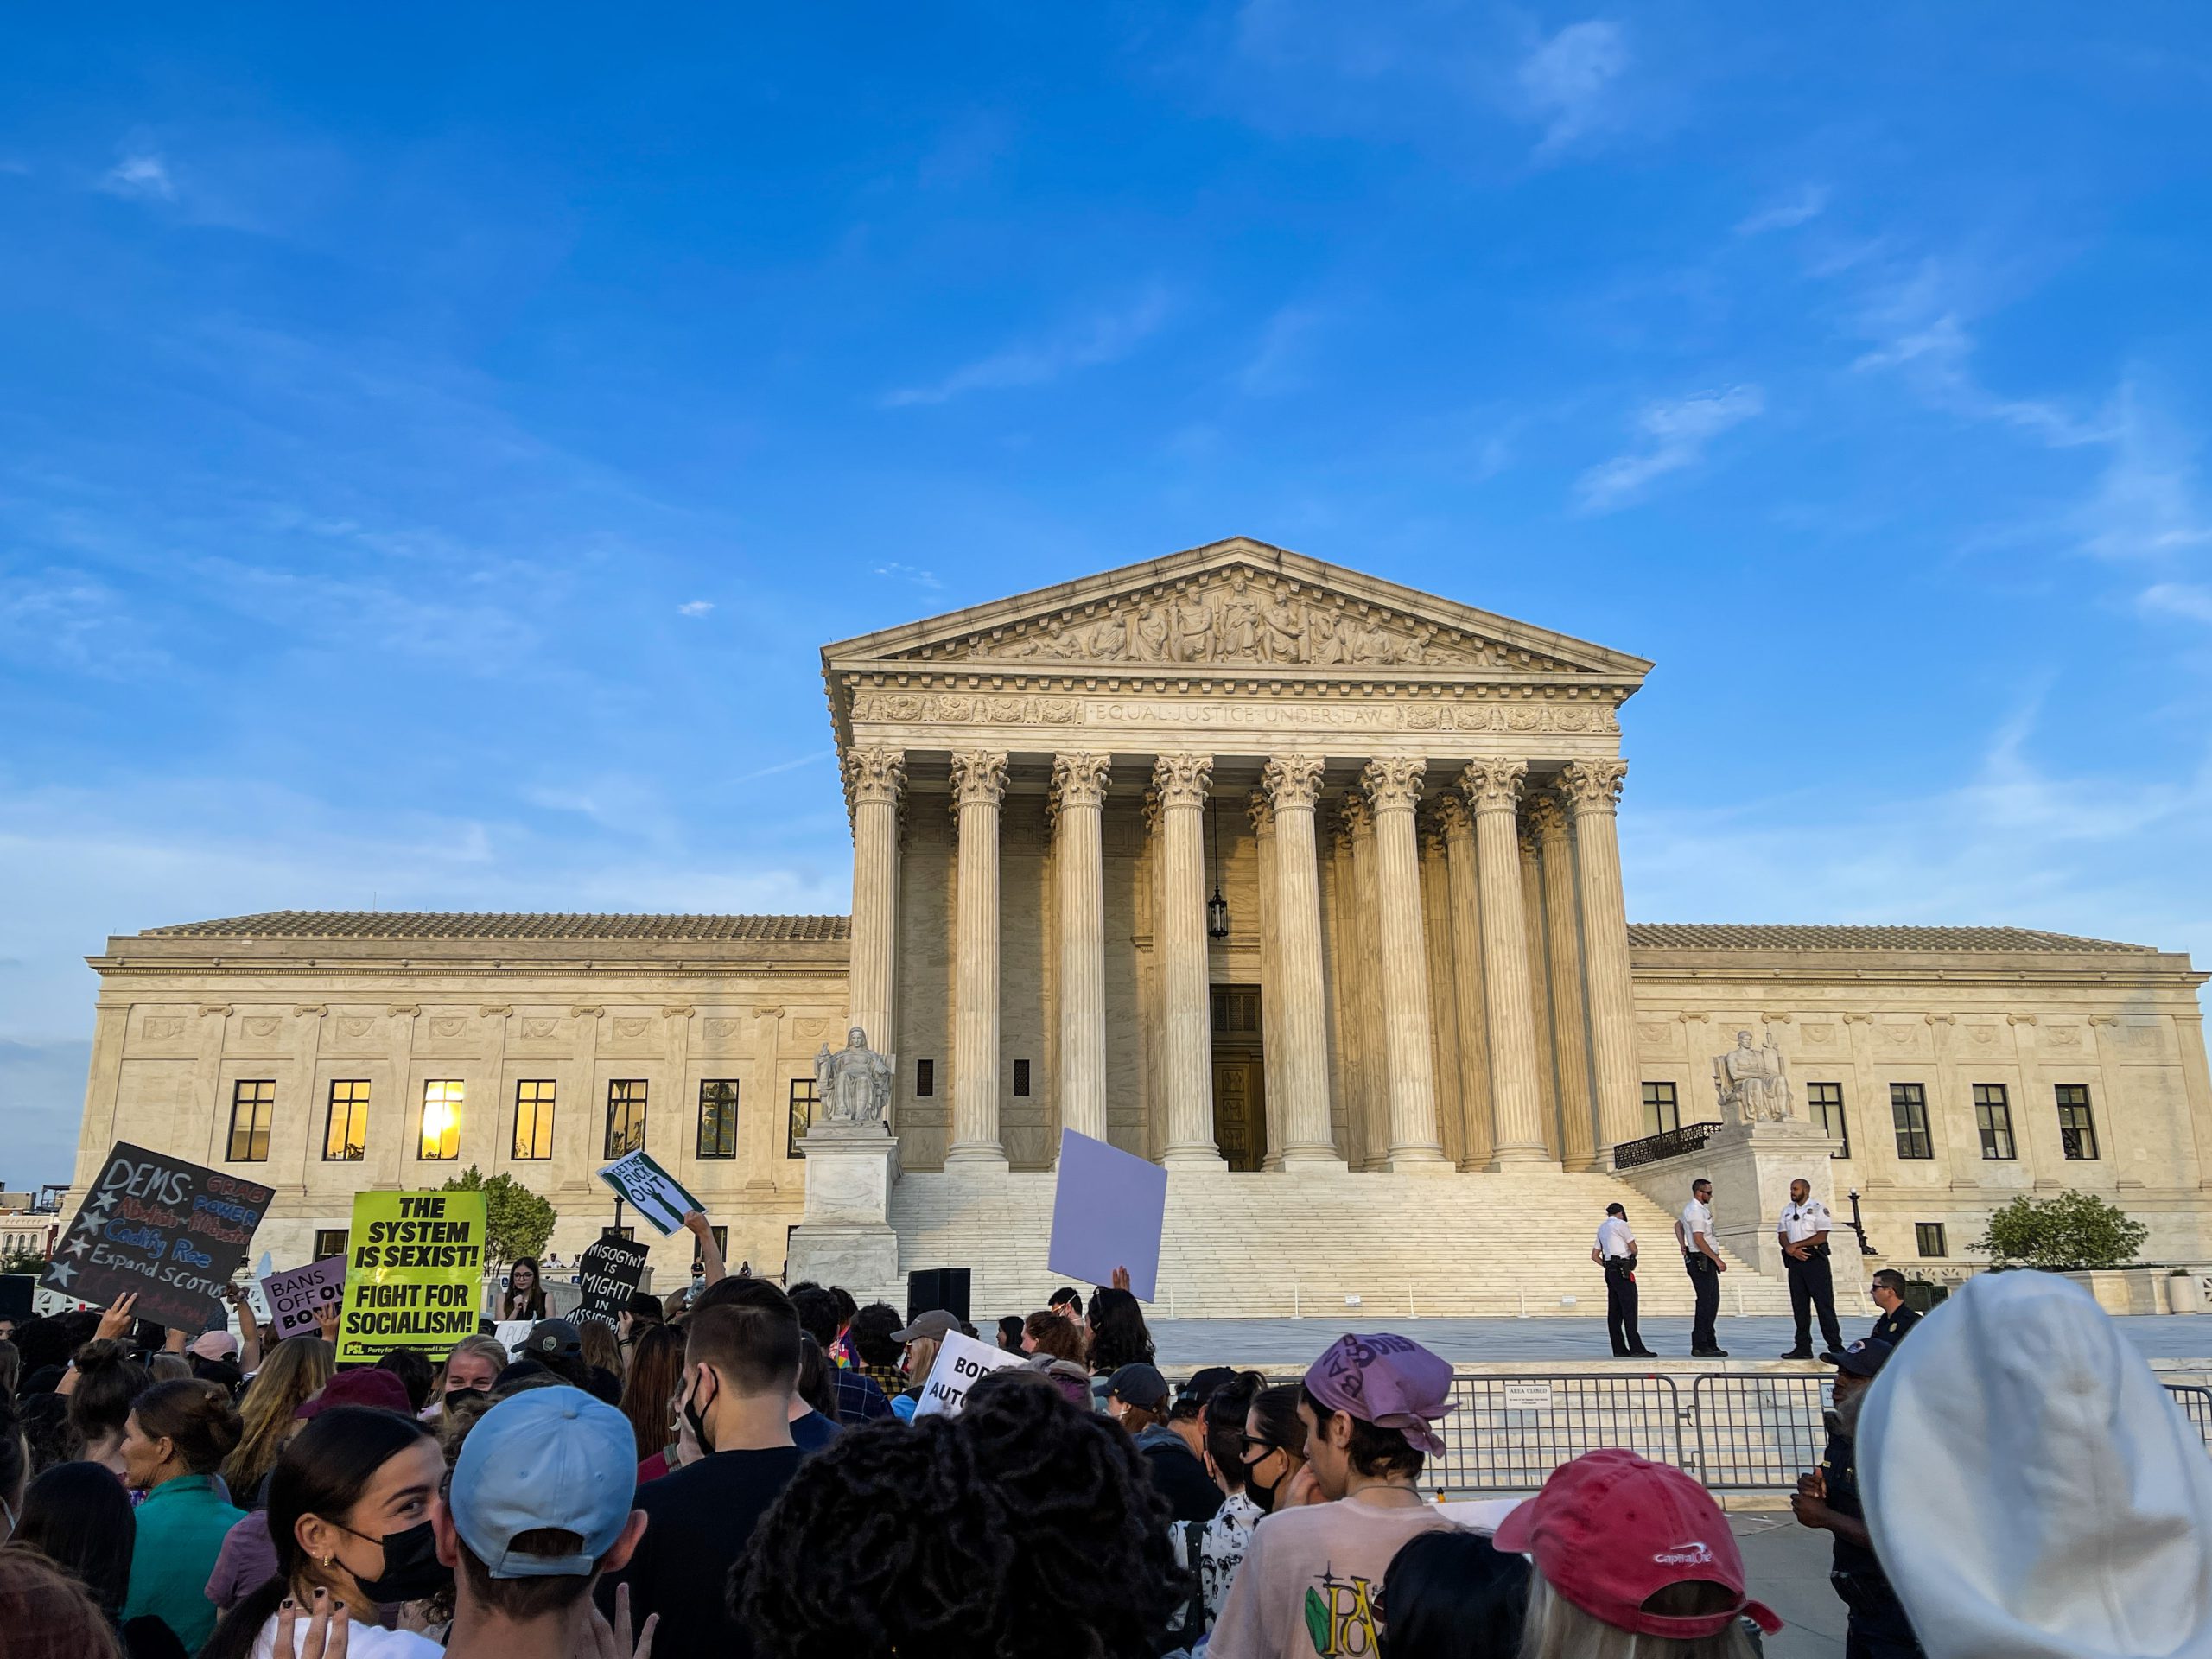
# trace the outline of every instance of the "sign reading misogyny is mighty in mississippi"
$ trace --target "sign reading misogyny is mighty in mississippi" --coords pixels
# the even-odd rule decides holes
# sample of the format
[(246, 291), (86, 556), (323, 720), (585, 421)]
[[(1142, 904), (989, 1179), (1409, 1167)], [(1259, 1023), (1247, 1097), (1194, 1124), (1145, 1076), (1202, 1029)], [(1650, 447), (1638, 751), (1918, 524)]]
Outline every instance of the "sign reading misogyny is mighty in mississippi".
[(354, 1198), (337, 1355), (340, 1364), (372, 1363), (393, 1351), (412, 1348), (435, 1359), (444, 1357), (457, 1341), (476, 1332), (481, 1296), (487, 1223), (486, 1198), (480, 1192), (364, 1192)]

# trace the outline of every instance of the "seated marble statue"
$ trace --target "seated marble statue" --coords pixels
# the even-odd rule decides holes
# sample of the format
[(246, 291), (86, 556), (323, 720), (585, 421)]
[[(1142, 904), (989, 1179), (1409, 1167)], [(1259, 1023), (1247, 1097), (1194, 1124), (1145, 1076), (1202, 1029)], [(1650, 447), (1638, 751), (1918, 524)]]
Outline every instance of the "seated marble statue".
[(856, 1026), (849, 1030), (846, 1046), (833, 1052), (825, 1043), (815, 1059), (817, 1096), (824, 1125), (863, 1125), (884, 1122), (889, 1109), (893, 1060), (868, 1048), (864, 1029)]

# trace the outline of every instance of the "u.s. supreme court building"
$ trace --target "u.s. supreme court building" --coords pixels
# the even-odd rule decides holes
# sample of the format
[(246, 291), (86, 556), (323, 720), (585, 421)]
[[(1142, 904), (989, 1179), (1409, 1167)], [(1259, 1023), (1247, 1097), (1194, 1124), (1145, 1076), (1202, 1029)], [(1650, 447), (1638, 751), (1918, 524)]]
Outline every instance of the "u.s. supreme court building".
[[(1607, 1202), (1624, 1201), (1655, 1267), (1672, 1261), (1666, 1217), (1718, 1133), (1783, 1135), (1766, 1179), (1805, 1173), (1888, 1264), (1962, 1263), (1989, 1211), (2018, 1193), (2094, 1191), (2149, 1224), (2148, 1260), (2204, 1260), (2212, 1101), (2192, 963), (2156, 947), (2003, 927), (1637, 925), (1624, 909), (1622, 712), (1650, 663), (1241, 537), (827, 646), (821, 656), (854, 838), (852, 917), (283, 912), (148, 926), (91, 959), (101, 982), (77, 1178), (118, 1138), (176, 1152), (276, 1188), (259, 1241), (284, 1266), (334, 1247), (357, 1189), (435, 1185), (469, 1165), (525, 1181), (559, 1206), (554, 1249), (574, 1256), (613, 1216), (596, 1166), (642, 1145), (701, 1197), (738, 1262), (776, 1272), (804, 1211), (815, 1056), (855, 1025), (893, 1058), (898, 1267), (972, 1266), (979, 1317), (1036, 1306), (1060, 1128), (1077, 1128), (1167, 1166), (1171, 1192), (1160, 1300), (1176, 1313), (1270, 1313), (1344, 1306), (1419, 1313), (1599, 1310), (1588, 1239)], [(1723, 1188), (1720, 1236), (1754, 1270), (1731, 1276), (1731, 1308), (1786, 1306), (1756, 1192)], [(662, 1284), (688, 1276), (688, 1240), (655, 1245)], [(1653, 1306), (1688, 1305), (1681, 1274), (1644, 1274)], [(1734, 1124), (1743, 1097), (1781, 1103), (1787, 1122)]]

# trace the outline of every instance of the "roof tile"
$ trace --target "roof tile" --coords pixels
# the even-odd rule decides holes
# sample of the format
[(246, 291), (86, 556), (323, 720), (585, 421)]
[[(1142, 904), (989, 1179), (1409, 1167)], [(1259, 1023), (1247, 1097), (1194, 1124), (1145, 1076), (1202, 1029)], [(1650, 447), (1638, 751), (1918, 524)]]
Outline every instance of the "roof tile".
[(1630, 947), (1682, 950), (1778, 950), (1935, 952), (2155, 953), (2155, 947), (2025, 929), (1996, 926), (1816, 925), (1629, 924)]
[(280, 911), (147, 929), (139, 937), (177, 937), (346, 939), (461, 938), (778, 942), (839, 942), (850, 938), (848, 916), (604, 914), (503, 912), (421, 912), (338, 911)]

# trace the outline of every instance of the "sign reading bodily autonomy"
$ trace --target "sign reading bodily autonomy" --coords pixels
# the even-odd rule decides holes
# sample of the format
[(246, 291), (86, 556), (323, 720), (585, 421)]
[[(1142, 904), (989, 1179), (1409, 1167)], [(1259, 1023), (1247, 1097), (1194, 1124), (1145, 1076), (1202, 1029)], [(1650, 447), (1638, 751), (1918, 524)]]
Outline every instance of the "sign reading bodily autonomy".
[(597, 1170), (597, 1174), (642, 1214), (662, 1236), (670, 1236), (682, 1230), (683, 1216), (702, 1207), (682, 1185), (642, 1148)]
[(1155, 1300), (1167, 1185), (1166, 1169), (1101, 1141), (1063, 1129), (1047, 1262), (1050, 1272), (1097, 1286), (1110, 1285), (1116, 1268), (1127, 1268), (1133, 1294), (1141, 1301)]
[(476, 1332), (482, 1289), (487, 1220), (486, 1198), (481, 1192), (361, 1192), (354, 1197), (337, 1354), (340, 1365), (371, 1363), (403, 1348), (440, 1359), (461, 1339)]
[(124, 1294), (137, 1294), (137, 1316), (194, 1333), (208, 1327), (212, 1316), (228, 1317), (222, 1294), (244, 1261), (247, 1246), (274, 1193), (267, 1187), (125, 1142), (111, 1149), (76, 1217), (40, 1277), (41, 1287), (93, 1305), (109, 1306)]
[(969, 1389), (982, 1376), (990, 1371), (1020, 1366), (1025, 1358), (955, 1331), (946, 1333), (915, 1408), (915, 1418), (943, 1414), (957, 1415), (963, 1408)]
[(331, 1256), (303, 1267), (266, 1275), (260, 1281), (270, 1313), (272, 1339), (280, 1341), (295, 1336), (319, 1334), (318, 1310), (340, 1305), (346, 1275), (346, 1257)]
[(579, 1317), (615, 1325), (620, 1314), (626, 1309), (642, 1278), (648, 1255), (645, 1248), (630, 1241), (611, 1236), (602, 1238), (588, 1248), (581, 1260), (578, 1281), (582, 1294), (577, 1311)]

